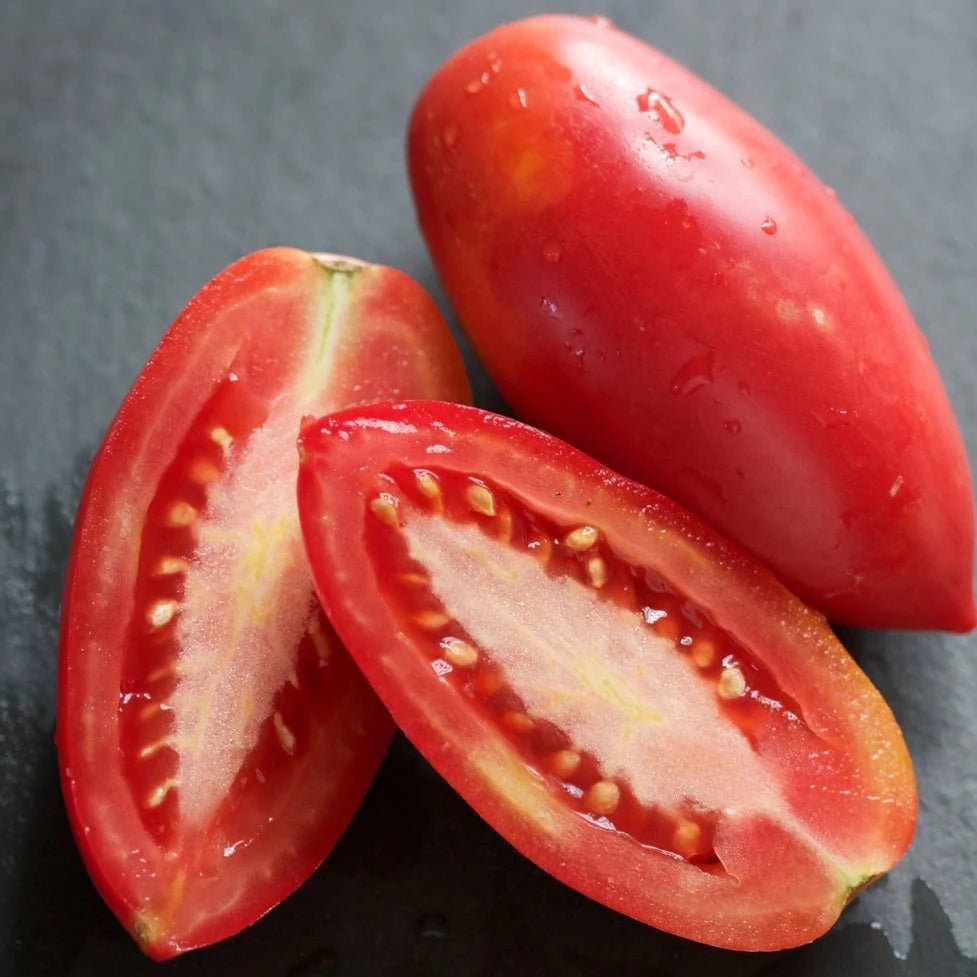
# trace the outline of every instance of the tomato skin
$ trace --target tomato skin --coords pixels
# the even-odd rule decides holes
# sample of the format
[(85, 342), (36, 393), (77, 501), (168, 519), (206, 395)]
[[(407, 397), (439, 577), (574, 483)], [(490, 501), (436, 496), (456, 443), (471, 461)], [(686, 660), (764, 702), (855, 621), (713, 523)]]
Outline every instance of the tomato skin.
[[(578, 891), (636, 919), (691, 939), (736, 949), (773, 950), (808, 942), (826, 930), (858, 888), (890, 868), (909, 846), (916, 818), (916, 795), (911, 763), (896, 722), (882, 698), (837, 641), (823, 617), (800, 603), (760, 564), (662, 496), (608, 470), (570, 446), (522, 424), (481, 411), (444, 404), (413, 402), (346, 411), (306, 424), (300, 440), (299, 507), (305, 541), (321, 601), (350, 652), (403, 731), (432, 764), (489, 824), (536, 864)], [(391, 574), (372, 563), (364, 542), (378, 492), (397, 465), (420, 470), (436, 463), (440, 469), (490, 481), (561, 524), (592, 523), (633, 565), (652, 566), (758, 655), (802, 710), (806, 724), (826, 743), (842, 744), (857, 773), (859, 788), (852, 796), (832, 795), (830, 770), (820, 770), (792, 801), (794, 815), (821, 841), (822, 855), (785, 841), (784, 826), (729, 814), (720, 826), (723, 861), (736, 883), (594, 825), (567, 809), (560, 793), (547, 790), (497, 727), (441, 677), (417, 641), (392, 589)], [(773, 781), (790, 784), (794, 762), (786, 752), (774, 764)], [(330, 568), (341, 565), (347, 575), (339, 586)], [(480, 602), (493, 598), (479, 590)]]
[(487, 370), (517, 414), (674, 498), (773, 567), (790, 588), (835, 620), (855, 625), (968, 630), (973, 627), (973, 492), (958, 426), (922, 335), (880, 260), (851, 217), (800, 160), (752, 118), (697, 77), (641, 42), (602, 23), (564, 16), (541, 16), (497, 28), (461, 50), (437, 71), (418, 98), (409, 130), (410, 177), (420, 224), (447, 293)]
[[(173, 842), (165, 845), (149, 830), (124, 758), (134, 753), (121, 715), (130, 681), (125, 676), (143, 534), (161, 478), (203, 415), (214, 390), (232, 372), (236, 385), (246, 387), (251, 410), (268, 409), (296, 390), (314, 410), (409, 394), (470, 399), (461, 359), (434, 304), (417, 284), (398, 271), (348, 259), (277, 248), (254, 253), (230, 265), (193, 298), (161, 341), (125, 399), (94, 460), (79, 507), (63, 598), (59, 669), (57, 739), (63, 791), (72, 828), (91, 878), (111, 909), (148, 955), (159, 960), (221, 940), (248, 926), (297, 888), (328, 854), (351, 819), (384, 754), (393, 730), (391, 719), (336, 640), (321, 654), (320, 679), (303, 676), (295, 695), (307, 697), (303, 742), (269, 793), (237, 778), (226, 803), (202, 829), (182, 827), (177, 807)], [(318, 363), (309, 339), (325, 315), (331, 346)], [(291, 438), (282, 446), (286, 460), (295, 458)], [(224, 825), (232, 823), (236, 832), (222, 840)], [(269, 721), (261, 734), (275, 740)], [(306, 600), (315, 600), (309, 580)], [(287, 429), (298, 430), (300, 414)]]

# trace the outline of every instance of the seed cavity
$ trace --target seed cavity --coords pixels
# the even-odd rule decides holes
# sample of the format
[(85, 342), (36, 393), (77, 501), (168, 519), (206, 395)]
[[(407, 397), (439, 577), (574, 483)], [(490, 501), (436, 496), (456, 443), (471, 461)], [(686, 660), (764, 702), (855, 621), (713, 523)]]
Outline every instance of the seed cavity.
[(487, 516), (494, 516), (496, 512), (495, 501), (493, 493), (485, 486), (477, 483), (473, 483), (466, 489), (466, 498), (471, 509), (479, 514)]
[(370, 508), (373, 514), (384, 524), (395, 528), (399, 526), (399, 517), (397, 509), (398, 501), (396, 497), (389, 493), (381, 493), (370, 502)]
[(169, 507), (166, 516), (166, 525), (173, 528), (185, 528), (193, 524), (198, 517), (199, 513), (197, 509), (189, 503), (181, 500), (174, 503)]
[(280, 711), (276, 711), (273, 715), (273, 724), (277, 738), (284, 752), (290, 756), (294, 754), (296, 739), (295, 735), (285, 722)]
[(608, 780), (598, 780), (585, 791), (583, 797), (583, 803), (586, 808), (597, 815), (608, 815), (613, 813), (617, 808), (620, 801), (621, 792), (617, 784)]
[(479, 657), (477, 649), (468, 642), (455, 638), (450, 637), (442, 640), (440, 644), (444, 658), (454, 667), (463, 668), (472, 668), (477, 664)]
[(576, 528), (565, 537), (564, 542), (567, 547), (576, 552), (583, 552), (594, 546), (598, 540), (599, 535), (597, 529), (588, 525)]
[(603, 558), (596, 556), (590, 558), (587, 562), (587, 575), (592, 585), (596, 588), (601, 588), (607, 583), (608, 577), (607, 565)]
[(178, 606), (177, 601), (170, 599), (160, 599), (152, 603), (148, 609), (146, 615), (146, 620), (150, 627), (154, 629), (159, 629), (164, 627), (171, 622), (177, 612)]
[(745, 695), (746, 689), (746, 680), (740, 668), (736, 666), (728, 666), (723, 669), (718, 681), (718, 693), (721, 698), (728, 700), (739, 698)]

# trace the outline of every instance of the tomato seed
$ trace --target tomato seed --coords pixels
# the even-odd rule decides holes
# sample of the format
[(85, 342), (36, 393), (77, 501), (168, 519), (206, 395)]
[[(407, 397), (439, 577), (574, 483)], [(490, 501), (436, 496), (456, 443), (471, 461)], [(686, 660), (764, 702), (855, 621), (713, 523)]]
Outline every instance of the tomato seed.
[(702, 838), (702, 828), (693, 821), (682, 819), (676, 827), (672, 839), (674, 850), (678, 853), (687, 856), (696, 853)]
[(729, 700), (739, 698), (745, 695), (746, 689), (746, 681), (742, 670), (736, 666), (730, 666), (723, 669), (718, 682), (718, 693), (721, 698)]
[(228, 449), (233, 442), (233, 438), (224, 426), (216, 426), (210, 430), (209, 436), (211, 441), (223, 449)]
[(296, 738), (293, 731), (286, 725), (280, 711), (275, 711), (273, 715), (273, 724), (277, 738), (283, 750), (290, 756), (294, 754), (296, 742)]
[(396, 527), (399, 525), (399, 519), (397, 511), (398, 500), (392, 495), (388, 493), (381, 493), (370, 502), (370, 508), (373, 513), (380, 521), (389, 526)]
[(208, 485), (214, 483), (220, 478), (220, 471), (216, 465), (208, 459), (204, 458), (200, 458), (192, 462), (189, 468), (188, 474), (191, 480), (202, 485)]
[(169, 778), (154, 788), (147, 797), (145, 803), (147, 807), (153, 809), (162, 805), (170, 791), (177, 786), (177, 782), (173, 779)]
[(158, 561), (154, 570), (154, 576), (168, 576), (185, 573), (189, 566), (187, 561), (182, 558), (173, 556), (164, 556)]
[(198, 510), (188, 502), (184, 501), (177, 501), (171, 505), (167, 511), (165, 520), (168, 527), (175, 528), (185, 528), (193, 524), (196, 520), (199, 514)]
[(472, 483), (466, 491), (466, 498), (471, 509), (480, 514), (487, 516), (494, 516), (496, 511), (494, 497), (491, 491), (485, 486), (477, 483)]
[(418, 489), (425, 498), (432, 501), (440, 501), (442, 497), (441, 487), (437, 478), (429, 471), (420, 469), (415, 471), (415, 478)]
[(519, 734), (526, 734), (532, 731), (535, 727), (535, 722), (529, 715), (524, 712), (516, 711), (508, 711), (502, 715), (501, 720), (503, 724), (510, 730)]
[(611, 780), (599, 780), (593, 784), (584, 792), (583, 799), (584, 806), (595, 814), (602, 815), (608, 815), (614, 813), (620, 803), (621, 793), (619, 786)]
[(475, 666), (479, 659), (478, 651), (469, 643), (456, 638), (449, 638), (442, 639), (441, 646), (444, 657), (453, 667), (464, 668), (471, 668)]
[(415, 615), (414, 621), (421, 627), (427, 630), (438, 630), (442, 628), (450, 621), (450, 617), (442, 611), (434, 610), (424, 610)]
[(570, 749), (564, 749), (553, 752), (546, 760), (545, 766), (553, 775), (563, 780), (567, 780), (575, 774), (581, 765), (581, 756), (577, 751)]
[(146, 615), (146, 620), (150, 627), (157, 629), (165, 627), (174, 617), (178, 608), (177, 602), (173, 600), (162, 599), (154, 602), (148, 609)]
[(593, 526), (585, 525), (572, 530), (564, 539), (565, 545), (570, 549), (576, 552), (582, 552), (587, 550), (594, 546), (598, 540), (598, 532)]
[(701, 639), (694, 642), (692, 649), (692, 658), (694, 662), (699, 668), (706, 669), (713, 665), (716, 659), (716, 647), (714, 642), (708, 639)]
[(608, 577), (608, 570), (607, 565), (603, 558), (596, 556), (590, 558), (587, 562), (587, 573), (591, 583), (596, 588), (600, 589), (607, 583)]

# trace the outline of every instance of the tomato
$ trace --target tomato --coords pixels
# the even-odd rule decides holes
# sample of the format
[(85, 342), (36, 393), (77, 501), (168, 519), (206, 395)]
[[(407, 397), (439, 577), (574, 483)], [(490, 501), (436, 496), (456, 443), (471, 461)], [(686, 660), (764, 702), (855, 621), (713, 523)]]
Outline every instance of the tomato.
[(303, 427), (298, 508), (317, 591), (338, 633), (400, 727), (434, 766), (487, 822), (542, 868), (586, 895), (635, 918), (691, 939), (731, 948), (767, 951), (807, 942), (826, 930), (858, 889), (891, 867), (908, 847), (917, 814), (914, 778), (902, 736), (888, 707), (818, 614), (801, 604), (762, 566), (665, 498), (614, 473), (554, 437), (474, 408), (419, 402), (343, 411)]
[(421, 287), (397, 271), (340, 258), (275, 248), (243, 258), (218, 275), (189, 304), (158, 346), (119, 410), (93, 463), (79, 510), (63, 605), (57, 737), (64, 794), (74, 832), (92, 878), (110, 907), (149, 955), (161, 959), (224, 938), (247, 926), (296, 888), (327, 855), (357, 808), (391, 738), (390, 718), (341, 647), (316, 604), (294, 501), (295, 438), (302, 415), (381, 397), (413, 395), (468, 399), (461, 361), (442, 319)]
[(437, 71), (418, 99), (409, 130), (410, 174), (419, 220), (448, 295), (488, 371), (516, 413), (672, 497), (760, 557), (794, 590), (833, 619), (860, 626), (973, 628), (973, 494), (961, 437), (927, 346), (877, 254), (830, 191), (786, 147), (730, 101), (679, 65), (602, 21), (547, 15), (500, 27), (461, 50)]

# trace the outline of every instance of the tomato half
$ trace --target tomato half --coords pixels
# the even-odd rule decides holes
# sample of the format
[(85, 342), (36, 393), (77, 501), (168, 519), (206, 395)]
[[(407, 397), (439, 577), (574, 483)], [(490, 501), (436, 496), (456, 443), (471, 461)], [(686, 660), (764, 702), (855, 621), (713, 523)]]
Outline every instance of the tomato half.
[(668, 494), (761, 558), (794, 590), (833, 619), (863, 626), (973, 628), (973, 494), (961, 437), (925, 342), (879, 257), (831, 192), (780, 142), (725, 97), (657, 51), (601, 21), (547, 15), (500, 27), (464, 48), (437, 71), (416, 103), (409, 134), (410, 173), (419, 220), (448, 295), (493, 380), (519, 416), (578, 445), (613, 467)]
[(917, 803), (911, 764), (893, 714), (817, 613), (805, 607), (760, 565), (663, 497), (613, 473), (554, 437), (476, 409), (413, 402), (342, 412), (304, 427), (298, 508), (318, 593), (337, 631), (394, 718), (422, 753), (487, 822), (542, 868), (586, 895), (635, 918), (691, 939), (731, 948), (769, 950), (808, 942), (829, 927), (856, 891), (895, 863), (910, 843)]
[(390, 268), (276, 248), (244, 257), (220, 274), (193, 299), (162, 340), (122, 405), (94, 461), (79, 509), (63, 604), (57, 737), (64, 794), (75, 835), (92, 878), (112, 910), (150, 956), (161, 959), (224, 938), (253, 922), (298, 886), (331, 850), (365, 793), (393, 732), (389, 717), (332, 633), (316, 603), (294, 501), (295, 437), (302, 415), (381, 397), (418, 396), (469, 399), (461, 359), (434, 304), (416, 283)]

